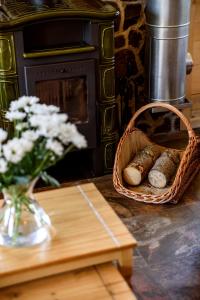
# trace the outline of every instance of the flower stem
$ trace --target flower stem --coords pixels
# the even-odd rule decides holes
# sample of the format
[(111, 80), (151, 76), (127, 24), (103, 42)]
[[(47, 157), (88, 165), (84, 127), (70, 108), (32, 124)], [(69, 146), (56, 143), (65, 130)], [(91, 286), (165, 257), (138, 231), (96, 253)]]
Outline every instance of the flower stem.
[(32, 178), (34, 178), (38, 176), (45, 166), (46, 163), (49, 159), (49, 153), (47, 153), (46, 157), (44, 157), (43, 161), (41, 163), (36, 169), (33, 173), (32, 176)]
[(14, 245), (16, 241), (16, 240), (20, 234), (19, 229), (21, 217), (22, 209), (22, 204), (20, 200), (20, 197), (19, 199), (17, 195), (13, 200), (14, 204), (15, 212), (14, 222), (14, 226), (13, 231), (14, 229), (13, 240)]

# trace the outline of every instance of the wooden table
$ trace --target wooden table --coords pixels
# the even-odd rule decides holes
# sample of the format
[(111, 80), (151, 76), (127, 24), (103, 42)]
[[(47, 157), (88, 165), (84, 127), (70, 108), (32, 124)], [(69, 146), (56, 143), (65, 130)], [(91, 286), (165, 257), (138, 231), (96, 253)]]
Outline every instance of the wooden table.
[(130, 275), (132, 270), (132, 252), (133, 248), (136, 244), (135, 240), (96, 188), (94, 184), (90, 183), (82, 185), (47, 191), (36, 194), (36, 197), (50, 216), (55, 231), (55, 235), (51, 241), (42, 244), (38, 246), (27, 248), (6, 248), (0, 247), (0, 287), (3, 287), (68, 271), (112, 261), (117, 260), (121, 267), (121, 271), (124, 276)]
[(128, 285), (116, 268), (110, 263), (106, 263), (98, 266), (88, 267), (83, 269), (60, 274), (36, 280), (30, 282), (18, 284), (13, 286), (0, 289), (0, 299), (3, 300), (44, 300), (80, 300), (84, 299), (89, 300), (136, 300)]

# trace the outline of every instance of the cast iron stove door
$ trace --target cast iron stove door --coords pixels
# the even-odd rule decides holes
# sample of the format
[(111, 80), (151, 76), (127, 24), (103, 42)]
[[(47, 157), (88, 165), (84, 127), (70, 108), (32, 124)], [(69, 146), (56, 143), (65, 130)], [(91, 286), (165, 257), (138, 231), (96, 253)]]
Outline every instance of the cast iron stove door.
[(70, 121), (76, 124), (81, 132), (85, 135), (88, 142), (88, 147), (93, 149), (96, 145), (96, 105), (95, 101), (96, 97), (95, 92), (95, 77), (91, 74), (95, 74), (94, 69), (94, 60), (90, 59), (91, 60), (62, 63), (59, 63), (44, 65), (25, 67), (25, 71), (26, 91), (27, 95), (35, 95), (39, 97), (43, 103), (56, 105), (60, 107), (61, 111), (67, 113)]

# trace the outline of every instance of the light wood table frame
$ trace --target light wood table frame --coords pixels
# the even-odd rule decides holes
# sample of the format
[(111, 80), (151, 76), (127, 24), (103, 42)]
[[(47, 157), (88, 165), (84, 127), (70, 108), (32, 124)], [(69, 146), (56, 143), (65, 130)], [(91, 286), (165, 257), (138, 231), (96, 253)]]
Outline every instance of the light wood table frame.
[(10, 300), (14, 299), (21, 300), (72, 300), (80, 300), (84, 299), (89, 300), (136, 300), (135, 296), (124, 279), (114, 266), (110, 263), (107, 263), (85, 268), (69, 272), (51, 276), (35, 280), (25, 283), (18, 284), (13, 286), (2, 288), (0, 290), (0, 300)]
[(36, 197), (51, 218), (55, 233), (53, 239), (38, 246), (27, 248), (8, 248), (0, 247), (0, 287), (3, 287), (31, 280), (82, 268), (107, 262), (118, 260), (122, 275), (126, 277), (131, 275), (132, 269), (132, 252), (137, 243), (125, 226), (105, 200), (94, 184), (89, 183), (81, 185), (53, 190), (46, 191), (36, 194)]

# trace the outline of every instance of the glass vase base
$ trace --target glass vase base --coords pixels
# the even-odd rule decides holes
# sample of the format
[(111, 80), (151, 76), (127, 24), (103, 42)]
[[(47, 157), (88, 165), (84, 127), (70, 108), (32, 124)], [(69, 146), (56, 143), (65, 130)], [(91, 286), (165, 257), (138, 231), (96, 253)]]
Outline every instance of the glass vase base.
[(45, 211), (36, 200), (32, 198), (28, 198), (28, 202), (25, 203), (25, 205), (20, 203), (20, 210), (13, 205), (13, 201), (5, 201), (2, 208), (0, 210), (0, 246), (15, 247), (27, 247), (37, 245), (47, 240), (50, 240), (52, 235), (52, 228), (51, 221), (49, 217)]
[(41, 228), (27, 235), (21, 235), (19, 234), (15, 240), (15, 238), (5, 234), (1, 234), (1, 231), (0, 234), (0, 246), (11, 247), (29, 247), (40, 244), (51, 239), (51, 237), (50, 230), (46, 228)]

